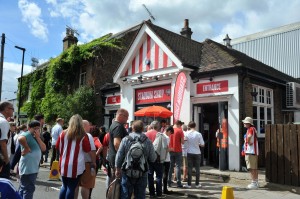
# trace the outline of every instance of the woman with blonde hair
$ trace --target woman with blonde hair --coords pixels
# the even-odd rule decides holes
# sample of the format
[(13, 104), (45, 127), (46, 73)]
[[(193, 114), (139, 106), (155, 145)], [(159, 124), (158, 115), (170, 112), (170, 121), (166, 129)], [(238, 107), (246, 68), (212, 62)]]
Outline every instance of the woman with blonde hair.
[(57, 150), (59, 150), (60, 157), (59, 162), (59, 168), (63, 183), (60, 192), (59, 199), (74, 199), (74, 192), (79, 182), (80, 177), (85, 169), (84, 152), (89, 153), (91, 150), (89, 139), (83, 127), (82, 119), (80, 115), (76, 114), (71, 117), (69, 121), (69, 127), (61, 133), (57, 141), (56, 146)]

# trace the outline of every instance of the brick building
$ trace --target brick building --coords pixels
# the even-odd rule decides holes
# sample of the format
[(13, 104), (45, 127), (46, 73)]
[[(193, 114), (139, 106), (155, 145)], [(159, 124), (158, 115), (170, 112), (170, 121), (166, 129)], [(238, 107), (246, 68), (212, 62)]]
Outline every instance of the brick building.
[[(192, 120), (196, 122), (197, 127), (204, 137), (206, 144), (204, 151), (204, 158), (209, 165), (215, 165), (219, 158), (215, 157), (216, 145), (215, 131), (221, 127), (222, 119), (226, 119), (228, 127), (228, 147), (224, 152), (221, 160), (224, 164), (223, 169), (240, 170), (243, 163), (240, 153), (245, 131), (241, 122), (247, 115), (253, 117), (260, 141), (261, 155), (260, 166), (264, 166), (264, 124), (283, 123), (283, 112), (285, 108), (285, 91), (287, 82), (298, 82), (298, 80), (231, 48), (208, 39), (201, 43), (191, 39), (192, 32), (188, 24), (186, 19), (180, 35), (155, 25), (148, 21), (143, 23), (114, 76), (114, 82), (120, 85), (120, 106), (129, 110), (129, 121), (136, 119), (134, 112), (144, 107), (155, 105), (163, 106), (169, 109), (175, 114), (167, 120), (171, 125), (175, 119), (179, 119), (187, 123)], [(150, 123), (154, 118), (140, 118), (146, 123)]]

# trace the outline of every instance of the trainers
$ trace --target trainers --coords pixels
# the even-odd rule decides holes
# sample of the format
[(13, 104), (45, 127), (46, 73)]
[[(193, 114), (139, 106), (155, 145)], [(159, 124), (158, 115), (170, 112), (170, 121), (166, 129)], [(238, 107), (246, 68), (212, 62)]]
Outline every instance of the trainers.
[(177, 185), (177, 188), (182, 188), (184, 186), (182, 185)]
[(247, 186), (247, 189), (258, 189), (258, 186), (256, 182), (253, 182)]
[(197, 188), (201, 188), (203, 186), (200, 184), (195, 186)]
[(186, 188), (190, 189), (191, 187), (191, 185), (186, 185), (188, 184), (182, 186), (185, 188)]

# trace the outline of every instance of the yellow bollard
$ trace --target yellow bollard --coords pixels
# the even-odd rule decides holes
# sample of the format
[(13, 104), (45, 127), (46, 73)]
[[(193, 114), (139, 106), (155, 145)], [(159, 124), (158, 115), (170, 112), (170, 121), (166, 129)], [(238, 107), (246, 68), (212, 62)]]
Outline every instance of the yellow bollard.
[(49, 176), (49, 180), (60, 180), (59, 169), (59, 165), (58, 161), (53, 161), (50, 172)]
[(222, 194), (221, 199), (234, 199), (233, 188), (229, 186), (224, 186), (222, 190)]

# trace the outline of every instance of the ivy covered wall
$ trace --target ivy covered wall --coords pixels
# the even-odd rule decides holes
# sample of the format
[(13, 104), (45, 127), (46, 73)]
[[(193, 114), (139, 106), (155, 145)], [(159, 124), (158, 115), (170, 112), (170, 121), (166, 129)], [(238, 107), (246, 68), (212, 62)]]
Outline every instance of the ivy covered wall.
[(95, 53), (100, 54), (108, 50), (121, 50), (122, 48), (120, 40), (114, 39), (107, 39), (112, 35), (106, 35), (89, 43), (81, 45), (73, 45), (62, 53), (58, 57), (50, 59), (46, 67), (37, 70), (23, 77), (22, 82), (21, 105), (21, 112), (26, 112), (30, 120), (35, 114), (40, 113), (44, 114), (47, 123), (54, 123), (57, 117), (61, 117), (68, 121), (71, 116), (78, 113), (84, 118), (92, 122), (95, 120), (95, 92), (92, 86), (86, 86), (78, 88), (79, 83), (75, 81), (79, 75), (80, 67), (85, 63), (91, 63), (91, 59), (96, 56)]

